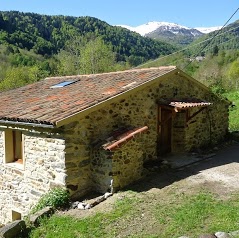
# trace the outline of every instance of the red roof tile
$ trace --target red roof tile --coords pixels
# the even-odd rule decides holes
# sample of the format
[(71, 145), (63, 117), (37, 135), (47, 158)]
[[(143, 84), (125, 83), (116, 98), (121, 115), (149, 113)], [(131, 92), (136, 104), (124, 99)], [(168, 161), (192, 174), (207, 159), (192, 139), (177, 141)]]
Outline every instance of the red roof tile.
[(205, 101), (200, 99), (194, 98), (189, 98), (185, 99), (164, 99), (166, 100), (161, 99), (159, 103), (161, 105), (163, 105), (173, 107), (179, 109), (184, 109), (194, 107), (206, 107), (212, 104), (213, 103), (207, 102)]
[(148, 126), (143, 126), (145, 127), (134, 128), (126, 131), (121, 134), (114, 136), (113, 135), (110, 141), (103, 145), (103, 148), (106, 150), (110, 150), (110, 151), (114, 150), (120, 146), (124, 143), (131, 139), (136, 135), (146, 131), (147, 129), (148, 131)]
[[(36, 83), (12, 90), (0, 93), (0, 121), (10, 121), (54, 125), (59, 121), (69, 117), (97, 104), (137, 87), (147, 82), (151, 81), (176, 69), (174, 66), (164, 67), (139, 69), (99, 74), (56, 77), (47, 78)], [(74, 80), (77, 82), (61, 88), (50, 88), (51, 86), (66, 81), (71, 81)]]

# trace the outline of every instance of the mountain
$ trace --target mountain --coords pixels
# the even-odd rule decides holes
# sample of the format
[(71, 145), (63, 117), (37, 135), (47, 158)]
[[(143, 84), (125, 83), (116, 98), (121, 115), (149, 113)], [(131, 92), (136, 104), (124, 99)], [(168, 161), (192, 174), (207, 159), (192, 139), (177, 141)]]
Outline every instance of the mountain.
[(135, 27), (133, 27), (126, 25), (117, 25), (130, 30), (136, 32), (143, 36), (147, 35), (147, 34), (151, 33), (159, 28), (161, 28), (167, 30), (180, 29), (195, 30), (195, 29), (205, 34), (209, 33), (213, 31), (219, 30), (221, 27), (222, 26), (208, 27), (197, 27), (191, 28), (174, 23), (153, 21), (145, 24), (140, 25)]
[(221, 29), (222, 26), (216, 26), (214, 27), (197, 27), (193, 28), (205, 34), (207, 34), (214, 31)]
[(157, 29), (145, 35), (146, 36), (150, 38), (164, 40), (162, 41), (168, 42), (179, 45), (187, 45), (194, 41), (196, 39), (205, 34), (195, 29), (186, 27), (177, 24), (171, 23), (167, 23), (169, 24), (164, 24), (160, 25)]
[(159, 39), (163, 41), (172, 43), (173, 44), (182, 45), (186, 45), (190, 43), (196, 39), (202, 36), (206, 33), (219, 29), (219, 27), (203, 28), (191, 28), (177, 24), (173, 23), (165, 22), (159, 22), (153, 21), (136, 27), (132, 27), (125, 25), (120, 25), (123, 27), (136, 32), (144, 36), (154, 39)]
[(133, 65), (142, 63), (147, 60), (156, 58), (162, 55), (169, 54), (176, 48), (165, 42), (161, 42), (145, 37), (121, 27), (112, 26), (105, 22), (93, 17), (52, 16), (30, 13), (24, 13), (16, 11), (0, 11), (0, 44), (12, 45), (19, 48), (24, 49), (31, 50), (36, 53), (46, 56), (51, 56), (58, 53), (62, 49), (63, 49), (66, 42), (68, 40), (73, 36), (83, 36), (91, 34), (91, 35), (102, 38), (106, 44), (112, 45), (113, 50), (117, 56), (117, 61), (129, 61), (129, 58), (133, 64)]
[(239, 20), (238, 20), (221, 29), (221, 28), (217, 31), (211, 32), (197, 39), (194, 43), (195, 44), (199, 43), (200, 42), (205, 42), (199, 45), (203, 48), (205, 47), (204, 51), (206, 52), (215, 50), (216, 48), (216, 51), (221, 50), (237, 50), (233, 53), (236, 54), (239, 48), (239, 40), (238, 42), (239, 34)]

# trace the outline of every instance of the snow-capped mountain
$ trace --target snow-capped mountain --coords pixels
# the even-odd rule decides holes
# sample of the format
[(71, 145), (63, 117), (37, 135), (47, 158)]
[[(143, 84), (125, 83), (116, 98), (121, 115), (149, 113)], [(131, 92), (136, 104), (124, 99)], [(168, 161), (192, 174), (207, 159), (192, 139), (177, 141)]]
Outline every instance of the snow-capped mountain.
[(120, 26), (127, 29), (138, 33), (143, 36), (147, 35), (147, 34), (151, 33), (159, 28), (163, 29), (167, 31), (172, 31), (172, 33), (176, 34), (180, 32), (179, 30), (182, 29), (191, 30), (191, 31), (196, 29), (197, 30), (204, 34), (207, 33), (220, 29), (221, 27), (199, 27), (191, 28), (174, 23), (164, 22), (159, 22), (153, 21), (145, 24), (134, 27), (133, 27), (126, 25), (118, 25)]
[(153, 21), (145, 24), (134, 27), (129, 26), (125, 25), (120, 25), (120, 26), (130, 30), (138, 33), (143, 36), (156, 30), (157, 28), (162, 27), (166, 27), (170, 28), (174, 27), (185, 28), (190, 29), (188, 28), (183, 26), (177, 25), (179, 24), (164, 22), (159, 22)]
[(176, 28), (174, 27), (183, 28), (190, 29), (187, 27), (181, 26), (177, 24), (173, 23), (165, 22), (159, 22), (153, 21), (145, 24), (134, 27), (129, 26), (125, 25), (120, 25), (120, 26), (130, 30), (138, 33), (143, 36), (154, 31), (160, 27), (171, 28)]
[(133, 27), (125, 25), (120, 25), (120, 26), (128, 29), (135, 32), (139, 33), (140, 35), (149, 37), (155, 39), (159, 39), (164, 41), (168, 41), (175, 44), (184, 45), (191, 43), (192, 41), (201, 36), (212, 31), (218, 30), (221, 27), (217, 27), (203, 28), (202, 27), (196, 28), (191, 28), (174, 23), (164, 22), (159, 22), (154, 21), (135, 27)]
[(214, 27), (196, 27), (194, 28), (205, 34), (207, 34), (214, 31), (219, 30), (223, 27), (221, 26), (218, 26)]

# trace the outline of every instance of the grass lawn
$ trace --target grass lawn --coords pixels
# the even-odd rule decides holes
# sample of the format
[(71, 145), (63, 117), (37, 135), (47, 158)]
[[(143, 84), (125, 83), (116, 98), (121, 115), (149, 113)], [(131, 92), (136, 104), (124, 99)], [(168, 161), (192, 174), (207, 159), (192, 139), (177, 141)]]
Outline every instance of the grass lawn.
[[(111, 212), (105, 213), (99, 213), (90, 217), (82, 219), (78, 219), (70, 217), (55, 215), (47, 220), (43, 220), (40, 227), (32, 231), (29, 237), (34, 238), (76, 238), (80, 237), (85, 238), (104, 237), (109, 238), (120, 237), (141, 238), (145, 237), (150, 238), (177, 238), (183, 235), (197, 238), (200, 234), (211, 233), (218, 231), (231, 231), (238, 230), (239, 212), (239, 195), (235, 195), (228, 200), (221, 200), (215, 197), (211, 193), (201, 192), (192, 196), (182, 194), (175, 196), (170, 201), (158, 200), (156, 204), (148, 207), (148, 211), (153, 217), (141, 224), (139, 221), (138, 226), (142, 226), (140, 233), (134, 230), (131, 226), (131, 222), (136, 217), (140, 217), (142, 212), (139, 208), (143, 202), (142, 198), (139, 193), (129, 191), (123, 200), (116, 201), (115, 207)], [(130, 229), (130, 234), (124, 234), (125, 229)], [(147, 226), (152, 226), (152, 229), (148, 229)], [(153, 224), (150, 219), (154, 220)]]

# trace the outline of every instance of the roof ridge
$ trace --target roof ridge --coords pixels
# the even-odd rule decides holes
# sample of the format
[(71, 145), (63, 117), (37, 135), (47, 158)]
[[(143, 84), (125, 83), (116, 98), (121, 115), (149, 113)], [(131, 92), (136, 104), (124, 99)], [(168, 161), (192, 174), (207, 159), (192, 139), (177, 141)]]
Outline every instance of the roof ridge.
[(171, 70), (178, 68), (175, 66), (161, 66), (159, 67), (141, 68), (135, 68), (126, 70), (118, 71), (108, 72), (102, 73), (90, 74), (86, 74), (70, 75), (62, 76), (46, 77), (45, 80), (50, 79), (60, 79), (58, 78), (68, 79), (84, 77), (89, 77), (101, 75), (107, 75), (111, 74), (111, 75), (124, 73), (131, 72), (141, 71), (154, 70), (173, 69)]

